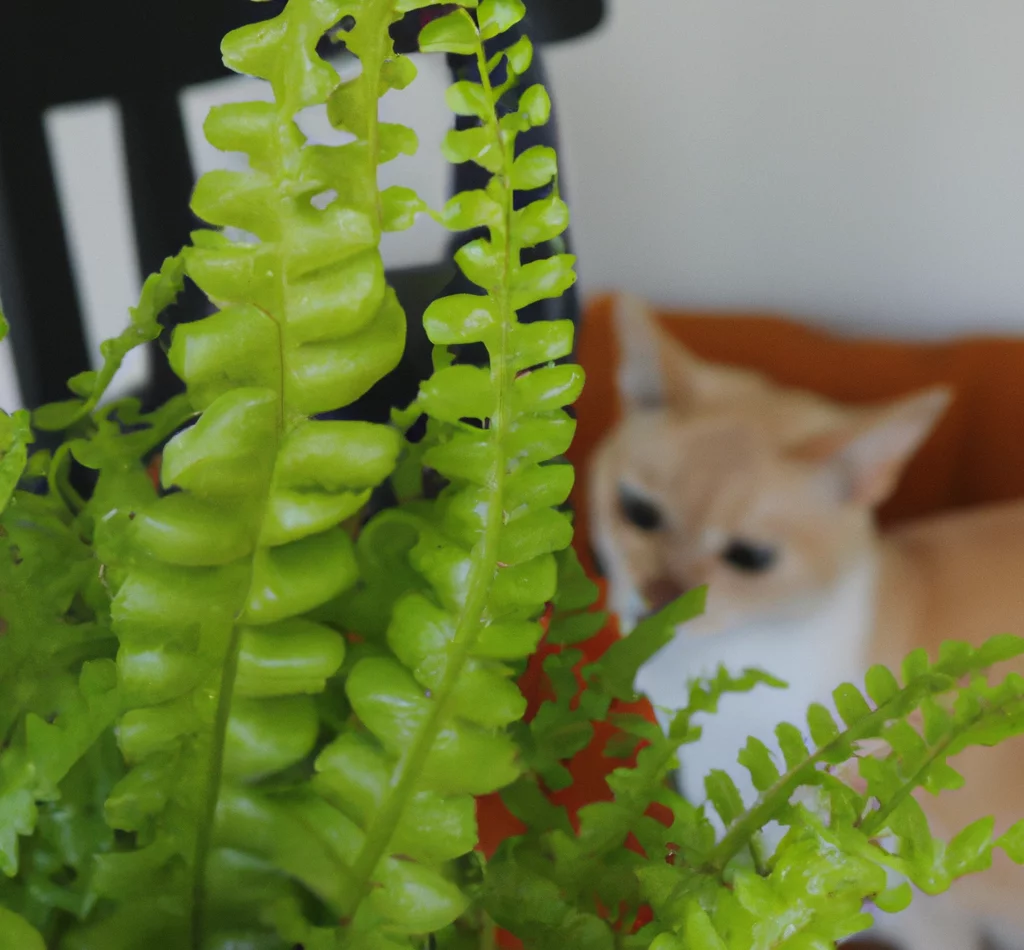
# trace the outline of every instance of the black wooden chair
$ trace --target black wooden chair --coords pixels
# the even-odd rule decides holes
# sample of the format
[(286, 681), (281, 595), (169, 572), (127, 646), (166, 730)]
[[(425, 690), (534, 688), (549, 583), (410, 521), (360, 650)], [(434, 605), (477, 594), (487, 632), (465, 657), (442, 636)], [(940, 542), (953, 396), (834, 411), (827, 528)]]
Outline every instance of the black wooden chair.
[[(18, 2), (5, 11), (0, 29), (0, 281), (23, 402), (30, 407), (67, 397), (66, 380), (89, 365), (80, 301), (77, 296), (53, 169), (44, 134), (44, 113), (53, 106), (107, 96), (120, 104), (135, 238), (142, 272), (149, 273), (181, 246), (198, 224), (187, 207), (194, 180), (177, 99), (182, 88), (228, 75), (219, 58), (219, 39), (232, 27), (274, 14), (282, 0), (258, 3), (241, 0), (178, 0), (174, 3), (150, 4), (136, 0), (110, 0), (102, 4), (58, 3)], [(453, 241), (445, 260), (433, 265), (390, 274), (409, 316), (412, 333), (403, 364), (354, 409), (367, 418), (385, 417), (389, 407), (405, 401), (429, 367), (429, 346), (417, 330), (423, 310), (440, 292), (460, 284), (450, 257), (464, 239)], [(603, 16), (603, 0), (533, 0), (525, 30), (541, 43), (565, 40), (594, 28)], [(143, 402), (150, 406), (168, 397), (180, 385), (161, 359), (152, 359)], [(205, 315), (205, 301), (192, 287), (165, 318), (168, 326)], [(577, 299), (571, 292), (561, 302), (537, 304), (525, 318), (578, 317)], [(395, 27), (395, 40), (402, 51), (414, 50), (420, 19), (415, 13)], [(454, 171), (454, 188), (475, 187), (477, 169), (460, 165)], [(554, 145), (556, 130), (553, 124), (524, 137), (523, 147), (540, 142)], [(462, 57), (448, 57), (454, 75), (474, 67)], [(542, 56), (537, 57), (530, 82), (543, 79)], [(502, 42), (518, 38), (518, 30)]]

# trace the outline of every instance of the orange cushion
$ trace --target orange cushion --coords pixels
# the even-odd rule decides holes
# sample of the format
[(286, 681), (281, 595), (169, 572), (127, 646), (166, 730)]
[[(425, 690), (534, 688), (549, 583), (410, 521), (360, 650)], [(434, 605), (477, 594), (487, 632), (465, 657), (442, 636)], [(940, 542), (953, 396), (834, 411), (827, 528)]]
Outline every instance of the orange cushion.
[[(709, 360), (757, 369), (786, 385), (808, 389), (841, 402), (862, 403), (894, 398), (938, 382), (953, 386), (957, 397), (934, 433), (907, 468), (899, 488), (879, 514), (883, 525), (949, 508), (1010, 499), (1024, 494), (1024, 339), (964, 338), (949, 342), (902, 342), (873, 339), (848, 339), (770, 314), (675, 312), (658, 313), (665, 328), (698, 355)], [(587, 372), (587, 385), (577, 405), (578, 429), (569, 457), (578, 469), (574, 497), (577, 515), (577, 547), (588, 566), (586, 495), (586, 463), (590, 452), (620, 412), (615, 377), (618, 356), (611, 318), (613, 297), (591, 300), (584, 314), (579, 340), (579, 360)]]

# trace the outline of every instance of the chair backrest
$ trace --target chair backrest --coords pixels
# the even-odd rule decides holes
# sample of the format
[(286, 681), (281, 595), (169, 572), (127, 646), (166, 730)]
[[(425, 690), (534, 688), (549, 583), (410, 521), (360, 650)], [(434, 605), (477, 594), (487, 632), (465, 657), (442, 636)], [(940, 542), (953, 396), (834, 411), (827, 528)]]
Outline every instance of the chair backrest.
[[(89, 365), (80, 305), (76, 291), (53, 167), (44, 132), (44, 114), (51, 106), (110, 97), (120, 104), (134, 228), (140, 264), (145, 274), (158, 268), (162, 260), (185, 243), (196, 224), (188, 209), (192, 173), (177, 97), (183, 87), (229, 75), (219, 56), (220, 39), (230, 27), (265, 17), (274, 3), (256, 5), (242, 0), (183, 0), (158, 6), (128, 0), (111, 0), (102, 4), (16, 3), (5, 10), (0, 33), (0, 87), (8, 91), (0, 99), (0, 276), (23, 400), (28, 407), (66, 397), (65, 380)], [(180, 320), (201, 305), (194, 292), (169, 317)]]
[[(66, 379), (90, 365), (51, 158), (44, 134), (44, 112), (52, 106), (101, 97), (114, 98), (120, 106), (132, 214), (140, 268), (147, 274), (187, 242), (189, 233), (199, 225), (187, 207), (194, 180), (177, 98), (183, 87), (229, 75), (219, 58), (220, 38), (232, 27), (278, 13), (285, 0), (180, 0), (157, 7), (134, 0), (114, 0), (100, 5), (15, 3), (0, 28), (0, 88), (19, 92), (0, 97), (0, 277), (23, 401), (29, 407), (67, 397)], [(450, 257), (467, 236), (454, 239), (447, 259), (433, 267), (391, 276), (411, 320), (410, 348), (402, 365), (352, 411), (371, 417), (385, 416), (389, 407), (403, 401), (429, 368), (429, 346), (415, 330), (425, 305), (446, 288), (463, 290)], [(603, 0), (535, 0), (525, 30), (541, 38), (563, 39), (592, 28), (601, 19)], [(179, 383), (161, 358), (151, 359), (150, 380), (142, 401), (151, 406), (177, 390)], [(206, 303), (192, 286), (164, 320), (167, 327), (204, 316)], [(536, 304), (523, 318), (577, 317), (578, 309), (574, 292), (561, 302)], [(418, 10), (395, 28), (397, 46), (411, 52), (423, 13)], [(521, 146), (556, 143), (554, 123), (523, 138)], [(478, 170), (460, 165), (453, 174), (456, 191), (475, 186)], [(454, 75), (476, 67), (469, 58), (452, 56), (448, 60)], [(543, 66), (539, 55), (526, 83), (543, 81)], [(519, 38), (519, 29), (501, 38), (502, 45)], [(126, 53), (126, 37), (134, 38), (135, 49)], [(546, 257), (553, 249), (539, 248), (535, 254)]]

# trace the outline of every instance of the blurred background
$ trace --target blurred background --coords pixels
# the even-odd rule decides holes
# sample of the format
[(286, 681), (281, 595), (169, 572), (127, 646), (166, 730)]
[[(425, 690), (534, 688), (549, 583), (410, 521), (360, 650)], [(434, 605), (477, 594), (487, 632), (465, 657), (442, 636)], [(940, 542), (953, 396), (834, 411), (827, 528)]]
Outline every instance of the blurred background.
[[(670, 307), (771, 309), (844, 333), (932, 339), (970, 332), (1017, 333), (1024, 323), (1024, 71), (1018, 38), (1024, 35), (1024, 6), (1011, 0), (862, 0), (856, 4), (805, 0), (610, 0), (599, 28), (544, 51), (556, 105), (584, 299), (600, 291), (629, 289)], [(91, 349), (123, 326), (140, 284), (115, 101), (103, 100), (50, 109), (46, 124)], [(441, 94), (450, 77), (442, 58), (419, 56), (420, 78), (411, 89), (384, 97), (384, 119), (411, 124), (421, 135), (421, 155), (385, 167), (384, 183), (409, 183), (436, 207), (447, 197), (450, 179), (437, 147), (450, 122)], [(210, 104), (262, 95), (259, 82), (229, 78), (187, 88), (180, 97), (196, 173), (230, 161), (202, 143), (200, 124)], [(426, 218), (408, 233), (387, 236), (385, 255), (391, 266), (431, 262), (443, 253), (446, 235)], [(8, 343), (0, 346), (0, 402), (9, 409), (20, 404)], [(121, 390), (135, 384), (145, 369), (138, 360), (123, 373)], [(312, 114), (306, 131), (326, 140), (332, 132)]]

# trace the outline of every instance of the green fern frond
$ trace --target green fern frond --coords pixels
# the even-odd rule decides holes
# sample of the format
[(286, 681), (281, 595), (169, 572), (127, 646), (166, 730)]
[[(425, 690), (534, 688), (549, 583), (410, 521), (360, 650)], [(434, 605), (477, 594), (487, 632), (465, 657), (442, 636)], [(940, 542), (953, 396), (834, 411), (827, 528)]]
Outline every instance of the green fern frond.
[[(459, 0), (421, 30), (420, 49), (470, 58), (477, 67), (446, 91), (449, 108), (474, 123), (445, 136), (444, 157), (481, 166), (489, 181), (433, 212), (407, 187), (379, 188), (378, 167), (418, 148), (413, 131), (379, 120), (378, 99), (413, 82), (416, 67), (392, 48), (391, 25), (429, 0), (290, 0), (279, 15), (228, 34), (221, 51), (231, 69), (269, 83), (272, 100), (217, 106), (204, 127), (213, 146), (247, 156), (248, 171), (213, 171), (198, 182), (191, 207), (210, 225), (252, 235), (251, 242), (206, 229), (147, 281), (125, 332), (102, 347), (102, 366), (69, 381), (73, 399), (0, 421), (0, 950), (228, 950), (452, 950), (493, 946), (495, 924), (515, 932), (530, 950), (703, 950), (828, 947), (866, 925), (865, 900), (889, 912), (989, 865), (995, 847), (1024, 864), (1024, 820), (996, 839), (992, 819), (978, 819), (946, 843), (933, 836), (916, 794), (958, 787), (953, 756), (1024, 732), (1024, 677), (988, 680), (989, 669), (1024, 652), (1024, 641), (999, 637), (979, 648), (947, 643), (935, 660), (916, 650), (897, 677), (880, 667), (834, 691), (834, 710), (812, 706), (804, 723), (779, 725), (777, 747), (751, 739), (738, 755), (759, 794), (749, 809), (724, 771), (706, 776), (707, 802), (687, 802), (669, 786), (680, 753), (724, 695), (781, 682), (757, 670), (699, 680), (665, 730), (631, 713), (636, 674), (702, 606), (701, 591), (680, 600), (585, 665), (583, 652), (608, 621), (570, 546), (573, 471), (562, 459), (576, 427), (567, 410), (583, 387), (570, 321), (521, 324), (517, 311), (562, 293), (576, 281), (571, 254), (523, 263), (523, 250), (559, 242), (569, 220), (552, 148), (517, 150), (518, 136), (549, 121), (552, 103), (542, 86), (520, 88), (534, 52), (526, 37), (489, 56), (485, 46), (523, 20), (522, 0)], [(486, 233), (457, 251), (457, 265), (479, 291), (436, 300), (423, 315), (435, 372), (388, 426), (324, 419), (358, 399), (399, 363), (407, 324), (378, 252), (382, 233), (408, 228), (422, 212), (457, 232)], [(150, 414), (134, 398), (103, 402), (126, 353), (159, 337), (161, 316), (189, 278), (205, 292), (217, 312), (175, 330), (168, 358), (187, 390)], [(634, 759), (607, 775), (608, 797), (571, 812), (548, 797), (573, 783), (572, 760), (612, 723), (618, 734), (601, 753)], [(486, 860), (476, 850), (478, 797), (496, 794), (527, 828)], [(532, 712), (517, 682), (543, 639), (549, 696)], [(300, 131), (300, 114), (321, 107), (348, 143), (311, 146)], [(343, 42), (362, 69), (345, 81), (316, 51), (325, 34)], [(373, 490), (389, 479), (399, 503), (354, 531)], [(57, 449), (32, 453), (33, 428), (65, 433)], [(74, 465), (96, 472), (95, 486), (80, 494)], [(485, 366), (460, 360), (467, 344), (487, 352)], [(162, 447), (159, 487), (146, 464)], [(424, 416), (426, 437), (409, 437)], [(542, 192), (521, 208), (520, 192)]]
[[(312, 792), (307, 761), (322, 742), (317, 698), (345, 661), (345, 641), (339, 632), (305, 616), (353, 585), (358, 571), (350, 536), (337, 525), (359, 510), (395, 464), (401, 440), (392, 428), (315, 418), (353, 402), (396, 365), (404, 347), (405, 317), (386, 281), (377, 247), (381, 232), (393, 223), (398, 196), (378, 193), (377, 165), (416, 146), (411, 132), (377, 122), (376, 99), (389, 86), (387, 28), (396, 15), (393, 3), (291, 0), (279, 16), (233, 32), (223, 42), (226, 64), (270, 83), (275, 100), (217, 106), (204, 127), (213, 146), (248, 155), (248, 172), (209, 172), (197, 184), (192, 209), (209, 223), (255, 234), (256, 243), (235, 242), (218, 232), (197, 232), (182, 258), (185, 272), (219, 308), (210, 318), (177, 327), (168, 356), (185, 385), (193, 424), (173, 436), (162, 453), (162, 494), (145, 484), (138, 449), (117, 432), (105, 444), (95, 436), (74, 448), (77, 460), (100, 469), (100, 484), (90, 502), (114, 592), (112, 619), (120, 644), (116, 663), (126, 708), (118, 721), (118, 742), (131, 768), (109, 796), (105, 811), (112, 826), (133, 836), (136, 847), (103, 856), (98, 885), (109, 909), (95, 924), (75, 934), (73, 947), (133, 947), (148, 941), (194, 947), (220, 941), (268, 939), (279, 929), (280, 908), (297, 901), (296, 881), (339, 915), (348, 901), (342, 856), (345, 817)], [(343, 109), (356, 140), (345, 146), (310, 146), (295, 123), (298, 112), (353, 91), (315, 51), (322, 34), (350, 14), (357, 22), (349, 46), (362, 57), (361, 109)], [(162, 303), (171, 280), (163, 279), (149, 295)], [(172, 433), (185, 420), (167, 408)]]
[[(647, 841), (650, 853), (682, 839), (692, 849), (689, 865), (647, 866), (641, 873), (644, 896), (653, 903), (656, 927), (673, 935), (665, 947), (714, 947), (754, 941), (769, 947), (799, 936), (806, 946), (826, 946), (871, 924), (861, 907), (868, 898), (892, 913), (904, 907), (911, 897), (910, 883), (929, 895), (945, 891), (959, 877), (988, 867), (994, 847), (1001, 847), (1016, 860), (1024, 857), (1017, 847), (1020, 825), (993, 841), (993, 819), (976, 820), (947, 843), (934, 837), (914, 792), (921, 788), (934, 794), (963, 782), (946, 760), (971, 745), (991, 745), (1024, 731), (1024, 678), (1012, 673), (993, 685), (983, 675), (990, 667), (1024, 653), (1024, 640), (1004, 635), (976, 649), (959, 642), (945, 643), (934, 663), (920, 650), (905, 661), (903, 686), (882, 666), (868, 672), (864, 692), (847, 683), (835, 690), (833, 698), (842, 726), (822, 705), (809, 708), (806, 731), (785, 723), (778, 727), (777, 736), (785, 771), (777, 765), (777, 752), (752, 739), (739, 757), (761, 794), (753, 807), (743, 812), (734, 784), (723, 773), (713, 780), (712, 804), (728, 827), (723, 837), (708, 850), (709, 838), (690, 806)], [(775, 849), (751, 867), (740, 859), (772, 821), (789, 829)], [(844, 779), (843, 768), (856, 764), (864, 790)], [(817, 792), (814, 803), (794, 797), (801, 787)], [(921, 726), (911, 725), (920, 712)]]
[[(346, 678), (346, 692), (359, 725), (336, 739), (317, 760), (323, 794), (357, 822), (362, 836), (350, 868), (354, 883), (346, 945), (363, 947), (384, 934), (397, 946), (454, 922), (469, 904), (451, 876), (449, 862), (472, 850), (476, 841), (474, 797), (507, 786), (521, 773), (514, 744), (506, 731), (526, 710), (508, 662), (522, 660), (535, 648), (541, 634), (537, 619), (556, 591), (556, 554), (571, 543), (571, 524), (559, 510), (572, 486), (571, 469), (550, 462), (566, 449), (575, 426), (563, 408), (576, 399), (583, 381), (579, 367), (550, 365), (572, 351), (572, 325), (519, 325), (515, 311), (575, 280), (570, 256), (553, 261), (553, 280), (520, 261), (521, 249), (560, 232), (567, 222), (563, 204), (545, 199), (517, 212), (512, 197), (526, 182), (516, 170), (515, 141), (519, 132), (548, 120), (537, 89), (523, 93), (519, 111), (499, 118), (497, 102), (506, 90), (490, 82), (496, 63), (486, 63), (482, 43), (518, 22), (524, 13), (521, 3), (484, 1), (475, 20), (462, 9), (434, 20), (421, 33), (420, 49), (475, 55), (481, 82), (458, 82), (447, 93), (453, 111), (478, 118), (476, 128), (449, 134), (444, 151), (450, 161), (475, 161), (493, 174), (486, 189), (455, 196), (437, 217), (455, 231), (485, 226), (490, 233), (459, 251), (458, 264), (484, 294), (454, 296), (433, 303), (423, 317), (427, 335), (438, 349), (475, 342), (486, 346), (489, 367), (457, 365), (443, 357), (402, 420), (428, 415), (431, 435), (415, 461), (440, 473), (448, 483), (436, 502), (412, 501), (373, 520), (358, 540), (365, 585), (343, 604), (343, 615), (368, 643)], [(530, 59), (521, 52), (515, 63), (525, 71)]]

